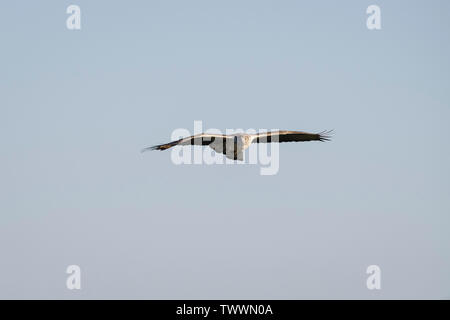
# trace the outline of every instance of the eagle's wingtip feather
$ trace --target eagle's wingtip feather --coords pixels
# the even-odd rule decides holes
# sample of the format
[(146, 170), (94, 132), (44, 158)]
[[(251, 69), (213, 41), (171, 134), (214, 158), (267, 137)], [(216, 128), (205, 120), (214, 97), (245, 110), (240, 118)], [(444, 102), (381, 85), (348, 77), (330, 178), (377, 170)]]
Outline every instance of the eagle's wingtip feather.
[(141, 153), (152, 150), (158, 150), (159, 148), (159, 146), (150, 146), (152, 147), (147, 147), (141, 150)]
[(322, 141), (320, 142), (331, 141), (331, 134), (332, 134), (334, 130), (333, 129), (331, 130), (326, 130), (319, 133), (319, 140)]

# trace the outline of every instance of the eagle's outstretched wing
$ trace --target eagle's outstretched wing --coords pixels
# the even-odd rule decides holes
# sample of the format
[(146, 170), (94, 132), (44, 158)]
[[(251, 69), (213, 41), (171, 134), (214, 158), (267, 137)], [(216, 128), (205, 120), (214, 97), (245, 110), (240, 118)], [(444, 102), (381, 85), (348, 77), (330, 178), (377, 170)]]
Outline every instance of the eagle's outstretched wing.
[(225, 144), (226, 140), (233, 138), (228, 136), (219, 134), (209, 134), (203, 133), (200, 134), (184, 138), (164, 144), (158, 145), (153, 146), (145, 148), (141, 151), (144, 152), (150, 150), (164, 150), (168, 149), (177, 145), (210, 145), (212, 142), (217, 141), (215, 142), (221, 141)]
[(252, 142), (255, 143), (288, 142), (311, 141), (326, 141), (330, 140), (332, 131), (325, 131), (318, 133), (311, 133), (299, 131), (275, 131), (271, 132), (267, 132), (256, 134)]

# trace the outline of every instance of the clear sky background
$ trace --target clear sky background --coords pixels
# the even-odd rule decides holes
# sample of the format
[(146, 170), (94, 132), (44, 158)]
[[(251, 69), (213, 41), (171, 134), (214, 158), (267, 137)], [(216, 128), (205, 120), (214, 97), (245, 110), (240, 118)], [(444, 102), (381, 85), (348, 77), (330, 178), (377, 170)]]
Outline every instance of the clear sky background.
[[(289, 299), (312, 298), (450, 298), (450, 154), (449, 149), (450, 125), (450, 1), (193, 1), (19, 1), (0, 2), (0, 298), (141, 298), (160, 299), (183, 298)], [(173, 165), (169, 152), (140, 153), (140, 148), (168, 141), (174, 128), (193, 129), (193, 120), (202, 120), (205, 128), (273, 128), (311, 131), (336, 130), (330, 143), (281, 144), (279, 174), (261, 177), (258, 165)], [(73, 263), (82, 269), (82, 290), (73, 292), (66, 288), (66, 268)], [(381, 7), (382, 31), (369, 31), (366, 27), (366, 8), (373, 3)], [(366, 266), (377, 264), (382, 270), (381, 291), (366, 289)], [(68, 31), (66, 8), (72, 3), (81, 6), (81, 31)]]

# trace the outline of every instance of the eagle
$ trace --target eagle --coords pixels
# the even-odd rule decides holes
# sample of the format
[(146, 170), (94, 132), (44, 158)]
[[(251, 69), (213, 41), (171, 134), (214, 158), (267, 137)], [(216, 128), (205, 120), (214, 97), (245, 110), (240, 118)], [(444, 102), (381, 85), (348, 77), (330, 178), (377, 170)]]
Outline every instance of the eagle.
[(284, 131), (276, 131), (264, 132), (255, 134), (239, 133), (228, 135), (203, 133), (184, 138), (164, 144), (157, 145), (145, 148), (141, 151), (144, 152), (150, 150), (160, 150), (162, 151), (178, 145), (184, 146), (191, 145), (208, 146), (218, 153), (223, 153), (228, 159), (244, 161), (244, 151), (253, 143), (279, 143), (283, 142), (326, 141), (330, 140), (332, 131), (323, 131), (319, 133), (311, 133), (300, 131)]

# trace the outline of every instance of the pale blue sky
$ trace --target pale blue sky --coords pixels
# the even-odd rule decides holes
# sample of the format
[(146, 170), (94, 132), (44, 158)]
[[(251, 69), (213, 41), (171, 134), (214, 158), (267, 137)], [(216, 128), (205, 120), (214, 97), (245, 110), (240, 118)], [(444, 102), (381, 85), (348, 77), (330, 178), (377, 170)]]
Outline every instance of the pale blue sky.
[[(442, 1), (152, 1), (17, 1), (0, 3), (0, 298), (290, 298), (450, 298), (450, 180), (448, 139), (450, 135), (450, 2)], [(259, 176), (259, 166), (174, 166), (168, 152), (139, 153), (142, 147), (168, 141), (174, 128), (193, 129), (193, 120), (202, 120), (205, 128), (274, 128), (311, 131), (335, 129), (333, 142), (280, 145), (280, 170), (276, 176)], [(82, 268), (82, 291), (67, 291), (65, 268), (72, 263)], [(381, 6), (382, 30), (370, 32), (366, 27), (366, 8), (373, 3)], [(382, 291), (366, 290), (366, 268), (375, 263), (382, 269)], [(66, 7), (78, 3), (82, 13), (82, 31), (66, 30)]]

